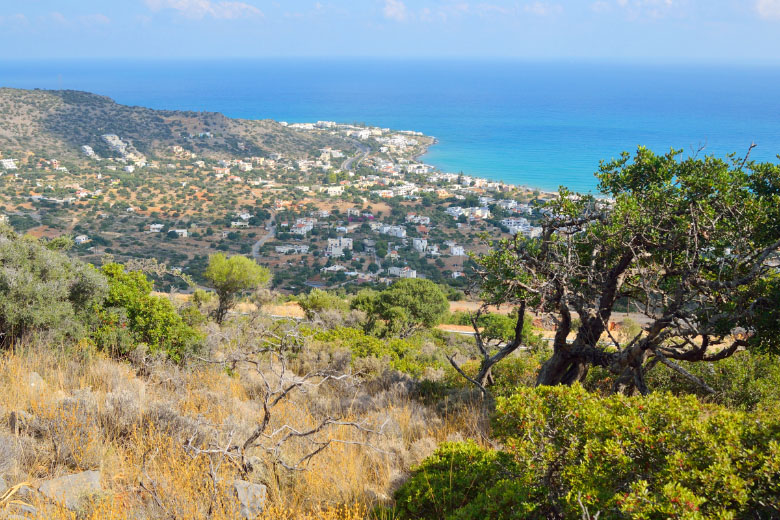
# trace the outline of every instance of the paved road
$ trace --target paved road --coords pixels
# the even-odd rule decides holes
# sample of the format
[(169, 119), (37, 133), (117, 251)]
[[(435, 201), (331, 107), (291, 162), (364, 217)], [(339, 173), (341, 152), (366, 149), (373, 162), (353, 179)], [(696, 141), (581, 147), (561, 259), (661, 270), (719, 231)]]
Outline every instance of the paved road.
[(356, 145), (362, 153), (360, 156), (351, 157), (345, 160), (342, 164), (342, 171), (351, 171), (353, 163), (357, 166), (359, 166), (360, 162), (367, 157), (370, 152), (370, 147), (360, 143), (355, 142)]
[(275, 215), (273, 212), (269, 221), (269, 231), (255, 243), (252, 248), (252, 257), (256, 260), (259, 256), (259, 250), (263, 245), (274, 237), (276, 230)]

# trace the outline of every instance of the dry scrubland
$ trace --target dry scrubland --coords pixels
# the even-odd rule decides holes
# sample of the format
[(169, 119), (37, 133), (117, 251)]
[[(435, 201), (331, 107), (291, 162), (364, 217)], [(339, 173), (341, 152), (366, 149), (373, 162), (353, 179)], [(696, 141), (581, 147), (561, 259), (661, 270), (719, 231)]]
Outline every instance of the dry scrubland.
[[(30, 339), (4, 354), (0, 363), (0, 468), (10, 489), (5, 502), (19, 501), (36, 507), (38, 518), (237, 518), (238, 506), (231, 483), (237, 478), (267, 485), (269, 506), (260, 518), (365, 518), (372, 506), (387, 500), (408, 474), (409, 468), (430, 455), (441, 441), (486, 438), (487, 422), (478, 405), (465, 397), (458, 405), (427, 407), (412, 398), (413, 384), (404, 376), (389, 373), (358, 386), (355, 381), (328, 383), (292, 393), (272, 410), (269, 432), (287, 425), (300, 431), (317, 426), (328, 416), (361, 426), (330, 426), (315, 437), (317, 441), (337, 440), (310, 460), (303, 471), (287, 471), (274, 461), (293, 463), (317, 447), (308, 441), (287, 441), (276, 457), (256, 447), (246, 453), (254, 468), (242, 474), (235, 460), (213, 451), (245, 440), (257, 426), (262, 414), (263, 375), (274, 385), (277, 380), (273, 369), (263, 369), (261, 374), (239, 365), (233, 372), (219, 363), (196, 362), (184, 367), (134, 351), (131, 362), (119, 362), (85, 347), (80, 352), (52, 350), (43, 339)], [(88, 470), (100, 470), (101, 492), (81, 500), (77, 513), (47, 500), (19, 483), (34, 489), (44, 480)], [(252, 325), (227, 332), (212, 331), (211, 343), (202, 358), (233, 360), (249, 337)], [(300, 373), (327, 365), (350, 363), (314, 346), (295, 362)], [(7, 505), (6, 511), (22, 512), (23, 504)]]

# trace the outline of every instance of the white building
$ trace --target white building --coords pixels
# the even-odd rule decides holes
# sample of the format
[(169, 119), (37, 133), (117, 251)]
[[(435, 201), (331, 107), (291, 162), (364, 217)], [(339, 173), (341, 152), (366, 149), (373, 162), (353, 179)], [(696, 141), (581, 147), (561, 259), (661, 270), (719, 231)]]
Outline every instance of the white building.
[(309, 249), (309, 245), (283, 245), (281, 246), (276, 246), (275, 249), (277, 253), (284, 254), (304, 254), (308, 253)]
[(317, 222), (317, 219), (311, 218), (297, 218), (295, 225), (291, 228), (291, 233), (302, 236), (304, 236), (312, 230)]
[(156, 223), (158, 224), (151, 224), (149, 227), (150, 232), (158, 233), (163, 231), (161, 230), (165, 229), (163, 224)]
[(172, 230), (181, 238), (186, 238), (188, 235), (188, 231), (185, 229), (174, 229), (176, 230)]
[(353, 240), (350, 238), (338, 237), (340, 238), (331, 239), (329, 238), (326, 252), (326, 256), (339, 257), (343, 256), (345, 250), (353, 250)]
[(450, 254), (453, 256), (459, 257), (466, 256), (464, 247), (462, 246), (452, 245), (450, 248)]
[(388, 270), (388, 275), (403, 278), (417, 278), (416, 270), (411, 269), (407, 266), (408, 267), (390, 267)]
[(421, 225), (429, 225), (431, 221), (429, 217), (425, 216), (421, 216), (413, 214), (406, 215), (406, 222)]
[(464, 214), (464, 209), (461, 207), (457, 206), (453, 206), (446, 209), (445, 212), (446, 213), (456, 219), (462, 215)]
[(413, 241), (413, 248), (417, 251), (421, 253), (425, 253), (428, 248), (428, 244), (426, 239), (418, 238), (414, 238)]
[(378, 228), (379, 233), (388, 235), (399, 238), (405, 238), (407, 234), (406, 228), (399, 226), (393, 226), (384, 224), (380, 224)]
[(80, 245), (86, 243), (90, 241), (89, 237), (86, 235), (77, 235), (74, 240), (75, 244)]
[(344, 191), (344, 187), (342, 186), (329, 186), (323, 189), (323, 191), (329, 196), (338, 196), (342, 195)]
[(250, 224), (246, 221), (240, 220), (238, 221), (232, 221), (231, 224), (231, 228), (248, 228)]
[(15, 159), (0, 159), (0, 166), (7, 170), (14, 170), (18, 169), (16, 163)]

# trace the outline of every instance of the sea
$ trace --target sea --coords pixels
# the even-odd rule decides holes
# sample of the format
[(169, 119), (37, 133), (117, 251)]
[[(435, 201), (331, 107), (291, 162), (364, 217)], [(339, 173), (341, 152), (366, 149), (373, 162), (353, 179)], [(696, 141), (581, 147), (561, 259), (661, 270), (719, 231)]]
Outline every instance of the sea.
[(686, 154), (745, 155), (752, 142), (757, 145), (750, 158), (777, 163), (780, 150), (780, 67), (563, 62), (362, 59), (302, 59), (139, 61), (120, 60), (0, 61), (0, 86), (24, 88), (77, 89), (109, 96), (120, 103), (154, 108), (221, 112), (230, 117), (300, 122), (327, 120), (419, 131), (439, 140), (421, 160), (449, 172), (458, 172), (551, 191), (563, 186), (582, 192), (596, 191), (598, 164), (644, 145), (661, 154), (675, 147)]

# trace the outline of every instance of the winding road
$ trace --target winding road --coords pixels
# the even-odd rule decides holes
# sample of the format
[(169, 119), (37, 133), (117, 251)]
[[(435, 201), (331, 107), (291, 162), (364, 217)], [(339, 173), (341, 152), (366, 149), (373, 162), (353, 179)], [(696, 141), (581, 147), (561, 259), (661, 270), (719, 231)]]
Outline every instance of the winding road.
[(358, 142), (355, 142), (356, 147), (362, 152), (362, 154), (347, 158), (342, 164), (341, 170), (345, 171), (351, 171), (353, 163), (357, 166), (367, 157), (371, 150), (368, 146)]
[(257, 260), (259, 256), (259, 249), (267, 242), (272, 239), (275, 235), (276, 230), (275, 213), (272, 212), (270, 218), (268, 222), (269, 230), (266, 234), (253, 244), (252, 249), (252, 258)]

